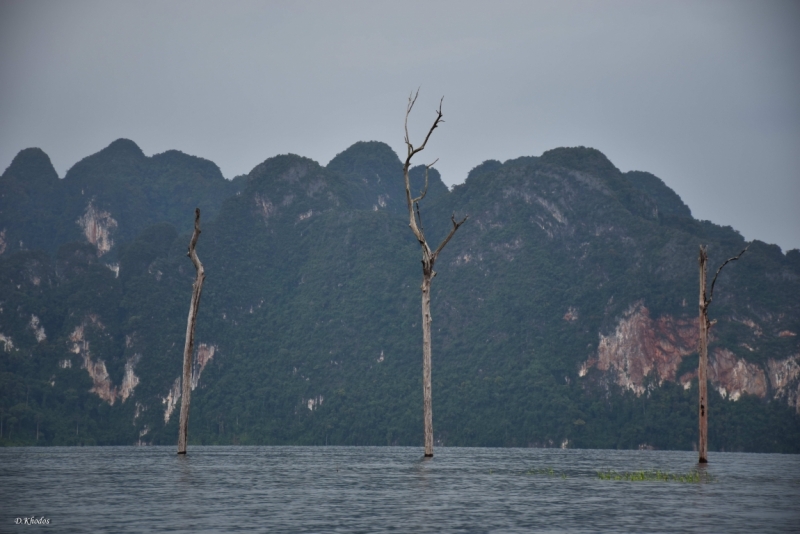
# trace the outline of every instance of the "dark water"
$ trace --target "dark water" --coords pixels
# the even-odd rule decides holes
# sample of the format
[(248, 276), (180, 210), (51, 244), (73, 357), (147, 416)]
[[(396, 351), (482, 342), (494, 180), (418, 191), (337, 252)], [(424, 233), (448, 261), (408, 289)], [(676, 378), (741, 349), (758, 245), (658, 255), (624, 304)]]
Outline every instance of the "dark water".
[[(434, 460), (422, 460), (422, 448), (356, 447), (190, 447), (189, 457), (178, 457), (173, 447), (98, 447), (94, 448), (10, 448), (0, 450), (0, 532), (240, 532), (519, 532), (536, 531), (715, 532), (800, 531), (800, 456), (726, 453), (710, 454), (711, 483), (605, 481), (598, 478), (597, 471), (659, 470), (685, 474), (696, 467), (696, 452), (438, 448)], [(15, 525), (15, 517), (49, 518), (48, 526)]]

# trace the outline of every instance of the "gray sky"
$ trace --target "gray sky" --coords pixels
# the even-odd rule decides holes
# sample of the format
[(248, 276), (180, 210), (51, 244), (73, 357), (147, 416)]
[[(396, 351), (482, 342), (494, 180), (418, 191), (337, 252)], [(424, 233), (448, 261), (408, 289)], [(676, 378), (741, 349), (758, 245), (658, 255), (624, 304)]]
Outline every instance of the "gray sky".
[(437, 130), (418, 163), (440, 158), (437, 166), (447, 184), (462, 183), (470, 169), (486, 159), (504, 160), (563, 146), (591, 146), (603, 151), (620, 170), (646, 170), (659, 176), (687, 202), (696, 217), (735, 227), (748, 239), (760, 239), (788, 249), (800, 247), (800, 2), (750, 1), (455, 2), (379, 1), (338, 2), (82, 1), (0, 0), (0, 170), (5, 169), (19, 150), (36, 145), (48, 153), (61, 176), (79, 160), (122, 136), (133, 140), (149, 155), (173, 148), (215, 161), (227, 178), (244, 173), (268, 157), (292, 151), (324, 163), (358, 140), (380, 140), (404, 154), (402, 121), (409, 91), (422, 87), (411, 122), (412, 140), (420, 141), (443, 94), (445, 124)]

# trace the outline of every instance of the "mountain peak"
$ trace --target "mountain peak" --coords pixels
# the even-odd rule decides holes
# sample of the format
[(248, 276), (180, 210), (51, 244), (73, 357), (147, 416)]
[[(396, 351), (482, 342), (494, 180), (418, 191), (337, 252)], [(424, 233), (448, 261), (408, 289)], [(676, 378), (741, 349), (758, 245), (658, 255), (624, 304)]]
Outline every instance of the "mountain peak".
[(285, 181), (293, 182), (302, 178), (311, 170), (315, 168), (319, 168), (319, 164), (313, 160), (305, 157), (294, 154), (281, 154), (267, 159), (253, 168), (249, 174), (250, 180), (259, 179), (263, 177), (278, 177)]
[(51, 185), (58, 182), (58, 176), (53, 166), (49, 157), (44, 151), (39, 148), (28, 148), (20, 151), (15, 157), (3, 175), (3, 177), (12, 177), (24, 184), (37, 185)]
[(342, 152), (338, 154), (328, 163), (327, 168), (349, 177), (358, 179), (370, 184), (380, 179), (377, 177), (381, 175), (383, 180), (394, 179), (398, 176), (402, 176), (402, 164), (399, 158), (388, 144), (376, 141), (360, 141), (355, 143)]
[(187, 154), (178, 150), (168, 150), (162, 153), (154, 154), (151, 158), (152, 162), (169, 168), (182, 169), (191, 169), (204, 175), (216, 179), (224, 179), (221, 171), (217, 165), (212, 161), (199, 157)]
[(603, 153), (596, 149), (582, 146), (576, 147), (563, 147), (545, 151), (540, 158), (542, 162), (586, 172), (594, 173), (603, 175), (611, 173), (616, 174), (620, 172)]
[(143, 152), (135, 142), (131, 140), (123, 138), (120, 138), (114, 141), (101, 151), (101, 153), (108, 154), (122, 154), (140, 157), (145, 157)]

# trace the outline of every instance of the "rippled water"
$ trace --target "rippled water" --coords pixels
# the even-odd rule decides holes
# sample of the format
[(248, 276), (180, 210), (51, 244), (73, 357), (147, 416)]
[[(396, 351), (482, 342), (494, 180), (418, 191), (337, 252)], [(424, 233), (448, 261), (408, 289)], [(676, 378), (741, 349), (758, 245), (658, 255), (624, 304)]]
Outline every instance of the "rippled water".
[[(665, 531), (742, 532), (800, 530), (800, 456), (712, 452), (707, 470), (713, 481), (707, 483), (605, 481), (598, 478), (597, 471), (659, 470), (685, 474), (696, 467), (696, 452), (438, 448), (434, 459), (424, 461), (421, 448), (363, 447), (190, 447), (188, 457), (177, 457), (173, 447), (98, 447), (94, 448), (0, 448), (0, 532), (50, 531), (55, 532), (239, 532), (380, 532)], [(15, 526), (15, 517), (49, 518), (49, 526)]]

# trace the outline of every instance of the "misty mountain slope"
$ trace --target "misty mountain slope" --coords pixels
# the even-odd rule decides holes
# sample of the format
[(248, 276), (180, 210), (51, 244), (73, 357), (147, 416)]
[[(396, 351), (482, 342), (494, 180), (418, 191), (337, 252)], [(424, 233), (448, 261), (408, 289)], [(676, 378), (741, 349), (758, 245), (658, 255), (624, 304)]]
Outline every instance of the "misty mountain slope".
[[(208, 253), (207, 271), (235, 271), (237, 280), (218, 293), (209, 292), (206, 304), (224, 312), (212, 321), (231, 325), (225, 351), (238, 355), (227, 372), (213, 368), (208, 372), (231, 373), (245, 380), (240, 409), (244, 417), (265, 410), (275, 415), (268, 421), (249, 421), (250, 425), (271, 436), (270, 442), (313, 441), (312, 435), (328, 435), (329, 440), (342, 443), (384, 443), (388, 432), (374, 426), (375, 412), (387, 419), (397, 412), (397, 402), (416, 419), (407, 395), (402, 395), (413, 375), (393, 381), (391, 369), (399, 379), (398, 366), (413, 354), (404, 332), (409, 326), (394, 321), (411, 296), (401, 290), (411, 284), (407, 269), (397, 268), (404, 256), (415, 251), (410, 234), (383, 210), (376, 211), (366, 202), (360, 211), (342, 204), (347, 197), (363, 200), (361, 183), (349, 181), (302, 158), (282, 157), (270, 159), (251, 173), (246, 190), (228, 202), (203, 238), (218, 249)], [(347, 415), (372, 404), (373, 415), (362, 422)], [(213, 394), (224, 398), (225, 392), (210, 384)], [(199, 400), (198, 411), (214, 410)], [(246, 240), (234, 238), (239, 229), (247, 234)], [(411, 424), (394, 422), (408, 432)], [(252, 332), (259, 332), (257, 345), (253, 343)], [(321, 409), (330, 416), (315, 417)], [(377, 400), (389, 405), (377, 408)]]
[[(328, 163), (327, 168), (344, 176), (355, 182), (363, 185), (364, 190), (373, 210), (385, 209), (394, 214), (407, 214), (407, 204), (402, 169), (404, 164), (386, 143), (373, 142), (358, 142), (339, 154)], [(429, 202), (447, 194), (448, 190), (436, 169), (432, 167), (429, 172), (426, 198)], [(425, 188), (425, 165), (411, 166), (409, 174), (412, 194), (416, 198)]]
[(38, 149), (28, 149), (20, 153), (0, 178), (0, 234), (3, 238), (1, 247), (10, 251), (22, 249), (41, 249), (53, 253), (64, 243), (85, 239), (97, 246), (99, 255), (106, 255), (116, 245), (133, 239), (145, 228), (158, 222), (169, 222), (182, 231), (189, 231), (192, 222), (186, 222), (185, 212), (199, 206), (209, 218), (215, 215), (223, 199), (235, 194), (243, 185), (243, 179), (226, 180), (212, 162), (173, 150), (147, 158), (134, 142), (120, 138), (101, 151), (82, 160), (69, 169), (64, 179), (59, 179), (45, 153)]
[[(584, 149), (576, 149), (576, 164), (569, 162), (569, 149), (560, 149), (559, 166), (545, 164), (546, 158), (522, 158), (471, 176), (464, 185), (456, 187), (441, 212), (469, 213), (472, 228), (451, 243), (440, 261), (448, 261), (453, 273), (434, 287), (434, 316), (440, 323), (462, 323), (465, 309), (470, 321), (469, 328), (443, 329), (438, 340), (459, 355), (475, 354), (473, 369), (464, 369), (461, 383), (477, 389), (464, 396), (470, 400), (495, 396), (508, 387), (506, 414), (520, 411), (512, 399), (531, 396), (519, 379), (526, 364), (534, 364), (536, 352), (547, 354), (550, 371), (568, 390), (574, 383), (583, 389), (621, 387), (638, 397), (655, 395), (654, 386), (691, 385), (691, 360), (696, 370), (696, 259), (698, 243), (707, 241), (665, 225), (650, 208), (654, 200), (631, 195), (623, 174), (597, 160), (586, 164)], [(752, 253), (750, 268), (739, 270), (748, 257), (729, 267), (719, 279), (712, 314), (719, 319), (712, 348), (717, 366), (711, 385), (733, 398), (746, 394), (784, 397), (785, 382), (777, 368), (797, 378), (797, 298), (800, 293), (787, 257), (770, 254), (771, 246), (756, 242), (748, 253)], [(591, 429), (599, 433), (597, 416), (567, 415), (558, 433), (576, 441), (571, 431)], [(504, 354), (504, 365), (517, 358), (520, 367), (513, 371), (507, 369), (488, 377), (498, 382), (480, 393), (477, 378), (497, 366), (491, 355)], [(711, 243), (712, 263), (716, 265), (745, 247), (740, 235), (721, 244)], [(455, 422), (474, 417), (485, 403), (478, 400), (453, 417)], [(661, 441), (674, 432), (674, 425), (667, 425), (656, 439)], [(685, 399), (684, 412), (690, 414), (696, 394)], [(520, 414), (508, 427), (524, 426), (527, 417)], [(690, 436), (692, 420), (685, 418), (684, 431)], [(769, 300), (772, 315), (757, 303)], [(498, 414), (486, 413), (488, 425)], [(751, 286), (756, 279), (762, 282), (755, 292)], [(794, 406), (796, 396), (789, 394), (787, 400)]]
[[(470, 217), (438, 259), (432, 288), (434, 429), (437, 443), (451, 445), (691, 448), (696, 432), (697, 246), (708, 243), (712, 267), (741, 250), (745, 242), (736, 231), (693, 219), (681, 199), (652, 174), (619, 172), (598, 150), (581, 148), (551, 150), (540, 156), (482, 163), (450, 193), (435, 173), (421, 210), (426, 235), (434, 247), (449, 232), (451, 214)], [(421, 444), (420, 249), (408, 227), (400, 161), (384, 143), (354, 144), (325, 166), (296, 155), (274, 156), (254, 168), (211, 213), (204, 211), (197, 252), (207, 272), (197, 328), (190, 434), (192, 443), (347, 444)], [(194, 269), (185, 254), (193, 208), (187, 208), (185, 223), (153, 220), (117, 246), (118, 272), (108, 269), (84, 234), (58, 248), (54, 258), (44, 252), (7, 250), (0, 255), (0, 360), (4, 443), (34, 443), (38, 423), (40, 443), (175, 443), (183, 340)], [(719, 277), (712, 308), (710, 436), (712, 449), (798, 452), (800, 380), (799, 253), (757, 242)], [(178, 206), (157, 196), (174, 184), (188, 200), (202, 197), (206, 181), (180, 181), (206, 163), (176, 154), (144, 158), (124, 142), (116, 156), (100, 158), (110, 176), (95, 197), (113, 199), (131, 188), (149, 192), (151, 200), (110, 211), (124, 221), (141, 205), (161, 206), (163, 214)], [(173, 170), (155, 177), (140, 169), (164, 156)], [(102, 173), (77, 167), (85, 190)], [(27, 154), (39, 159), (43, 183), (50, 180), (41, 154)], [(416, 167), (414, 188), (422, 187), (422, 168)]]

